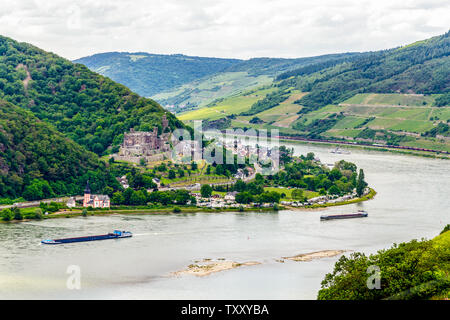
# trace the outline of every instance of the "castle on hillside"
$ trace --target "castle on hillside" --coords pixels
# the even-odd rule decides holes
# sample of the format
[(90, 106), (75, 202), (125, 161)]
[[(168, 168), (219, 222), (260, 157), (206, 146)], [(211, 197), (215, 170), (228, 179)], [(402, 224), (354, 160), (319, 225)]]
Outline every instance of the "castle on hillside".
[(162, 134), (158, 134), (158, 128), (154, 126), (153, 131), (148, 132), (138, 131), (131, 129), (129, 133), (124, 133), (124, 140), (119, 152), (119, 156), (134, 157), (142, 157), (151, 156), (156, 154), (165, 152), (170, 150), (169, 137), (170, 133), (165, 132), (168, 127), (168, 120), (165, 113), (161, 119), (162, 123)]
[(110, 208), (110, 199), (108, 195), (96, 195), (91, 194), (90, 186), (89, 185), (89, 181), (87, 181), (87, 184), (84, 192), (83, 207), (104, 208)]

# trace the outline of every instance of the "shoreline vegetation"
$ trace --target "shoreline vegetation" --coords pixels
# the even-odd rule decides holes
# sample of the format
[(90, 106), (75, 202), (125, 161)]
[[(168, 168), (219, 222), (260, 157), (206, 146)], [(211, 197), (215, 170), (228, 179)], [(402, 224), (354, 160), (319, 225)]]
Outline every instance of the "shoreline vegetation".
[[(40, 220), (60, 218), (84, 217), (102, 215), (100, 216), (123, 214), (140, 214), (144, 215), (151, 214), (183, 214), (188, 213), (211, 212), (274, 212), (283, 210), (302, 211), (317, 211), (326, 209), (328, 207), (346, 205), (366, 201), (374, 198), (377, 193), (374, 189), (370, 188), (370, 192), (368, 194), (358, 198), (335, 203), (315, 204), (302, 207), (293, 207), (285, 205), (279, 205), (278, 209), (271, 207), (224, 208), (212, 208), (188, 206), (164, 206), (166, 207), (138, 206), (134, 207), (130, 206), (119, 208), (92, 210), (87, 210), (87, 213), (83, 213), (83, 208), (64, 209), (48, 215), (43, 215)], [(22, 219), (20, 220), (0, 221), (0, 223), (14, 223), (32, 221), (37, 219)], [(29, 209), (37, 209), (35, 208), (26, 208)]]
[[(422, 300), (426, 299), (437, 300), (448, 300), (450, 296), (450, 279), (449, 275), (450, 269), (449, 259), (450, 255), (450, 225), (447, 224), (440, 234), (431, 239), (412, 240), (408, 242), (394, 243), (390, 248), (379, 250), (375, 253), (367, 255), (362, 252), (354, 252), (347, 256), (341, 256), (335, 264), (333, 270), (324, 276), (317, 298), (319, 300)], [(368, 287), (370, 276), (367, 270), (374, 266), (378, 267), (376, 272), (382, 275), (378, 290), (374, 290)]]
[[(78, 201), (73, 197), (66, 202), (60, 201), (37, 201), (15, 205), (3, 209), (0, 213), (0, 219), (4, 222), (13, 222), (56, 218), (116, 214), (158, 214), (208, 212), (252, 212), (275, 211), (296, 208), (307, 210), (355, 203), (372, 199), (376, 193), (365, 180), (363, 169), (358, 169), (355, 164), (342, 160), (335, 163), (333, 168), (324, 164), (311, 152), (306, 155), (293, 156), (294, 150), (281, 146), (278, 151), (282, 169), (269, 175), (263, 175), (257, 171), (263, 168), (239, 165), (235, 155), (235, 163), (228, 165), (216, 164), (215, 168), (208, 165), (206, 171), (227, 170), (228, 175), (234, 174), (236, 182), (230, 185), (214, 185), (208, 184), (196, 185), (197, 189), (189, 188), (162, 188), (159, 184), (163, 178), (155, 178), (153, 174), (145, 175), (138, 168), (132, 167), (127, 175), (116, 178), (125, 185), (119, 191), (109, 187), (102, 191), (112, 199), (105, 208), (82, 207), (80, 195)], [(173, 170), (169, 170), (169, 179), (177, 178)], [(198, 170), (198, 165), (193, 162), (190, 166), (192, 170)]]
[(353, 144), (344, 144), (341, 142), (324, 142), (303, 140), (299, 140), (283, 138), (279, 138), (280, 141), (285, 142), (296, 144), (309, 144), (316, 145), (337, 146), (335, 145), (342, 146), (340, 145), (350, 148), (373, 151), (386, 152), (404, 155), (409, 155), (429, 158), (450, 160), (450, 156), (443, 154), (437, 154), (424, 151), (408, 150), (390, 148), (387, 146), (373, 146)]

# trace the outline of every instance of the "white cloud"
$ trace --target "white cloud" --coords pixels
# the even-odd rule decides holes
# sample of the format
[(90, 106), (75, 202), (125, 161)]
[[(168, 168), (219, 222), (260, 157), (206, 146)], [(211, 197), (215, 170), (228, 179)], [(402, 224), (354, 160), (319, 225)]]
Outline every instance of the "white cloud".
[(447, 16), (450, 16), (450, 3), (445, 0), (403, 0), (399, 1), (339, 0), (300, 1), (296, 0), (224, 0), (218, 1), (198, 0), (17, 0), (0, 0), (0, 34), (31, 43), (46, 50), (52, 51), (70, 59), (107, 51), (142, 51), (156, 53), (181, 53), (190, 55), (247, 58), (261, 56), (284, 57), (298, 57), (339, 52), (377, 50), (398, 46), (446, 32), (449, 28)]

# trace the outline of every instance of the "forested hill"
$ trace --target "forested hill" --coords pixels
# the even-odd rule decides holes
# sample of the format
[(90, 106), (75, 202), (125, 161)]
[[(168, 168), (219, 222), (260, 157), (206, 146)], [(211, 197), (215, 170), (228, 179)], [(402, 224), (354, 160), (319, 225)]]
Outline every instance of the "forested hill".
[(450, 91), (450, 31), (445, 34), (402, 47), (369, 53), (351, 62), (336, 65), (331, 67), (326, 64), (319, 64), (296, 70), (278, 77), (282, 82), (278, 85), (293, 87), (309, 93), (297, 102), (305, 107), (300, 112), (305, 113), (327, 105), (339, 103), (359, 93), (417, 93), (424, 94), (443, 93), (448, 95)]
[(107, 52), (81, 58), (74, 61), (85, 65), (92, 70), (123, 84), (140, 94), (148, 97), (160, 92), (164, 91), (206, 76), (220, 72), (231, 66), (240, 62), (242, 60), (234, 59), (228, 59), (188, 56), (179, 54), (169, 55), (142, 53), (144, 52), (133, 53), (125, 52)]
[(104, 164), (99, 162), (97, 156), (69, 139), (46, 123), (34, 117), (32, 113), (21, 108), (0, 100), (0, 198), (8, 197), (13, 198), (22, 196), (28, 200), (48, 198), (60, 195), (66, 195), (81, 194), (88, 178), (96, 191), (101, 190), (107, 185), (117, 187), (117, 181), (107, 171)]
[(85, 65), (93, 71), (97, 72), (125, 85), (143, 96), (151, 96), (161, 103), (169, 105), (190, 105), (195, 107), (207, 104), (213, 100), (223, 98), (250, 88), (268, 83), (279, 74), (306, 65), (328, 61), (345, 61), (359, 55), (359, 53), (351, 53), (333, 54), (311, 57), (287, 59), (281, 58), (254, 58), (246, 60), (197, 57), (178, 54), (174, 55), (161, 55), (145, 53), (109, 52), (82, 58), (74, 61)]
[[(156, 101), (138, 96), (126, 87), (92, 71), (83, 65), (73, 63), (54, 54), (46, 52), (27, 43), (20, 43), (9, 38), (0, 36), (0, 99), (8, 101), (16, 105), (31, 111), (40, 119), (53, 125), (61, 132), (88, 149), (100, 155), (104, 153), (110, 145), (118, 145), (122, 138), (121, 134), (133, 127), (143, 130), (149, 130), (154, 126), (161, 128), (161, 118), (165, 111)], [(169, 126), (173, 129), (184, 125), (168, 112)]]

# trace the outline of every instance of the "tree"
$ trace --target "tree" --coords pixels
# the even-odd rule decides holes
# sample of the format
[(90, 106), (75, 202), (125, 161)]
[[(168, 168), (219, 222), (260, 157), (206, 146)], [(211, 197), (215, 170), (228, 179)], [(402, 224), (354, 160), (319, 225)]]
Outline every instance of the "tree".
[(119, 205), (124, 204), (125, 200), (125, 199), (122, 192), (118, 191), (114, 193), (111, 199), (112, 204), (117, 205)]
[(337, 168), (334, 168), (329, 172), (328, 177), (331, 181), (339, 180), (342, 176), (342, 175), (341, 171)]
[(312, 152), (311, 152), (307, 153), (307, 154), (305, 159), (308, 160), (314, 160), (315, 156), (316, 155)]
[(246, 190), (246, 183), (240, 179), (239, 179), (235, 182), (234, 186), (234, 190), (238, 192), (241, 192)]
[(13, 214), (11, 210), (9, 209), (5, 209), (1, 211), (1, 219), (4, 221), (9, 221), (13, 219)]
[(201, 190), (200, 190), (202, 198), (207, 198), (211, 197), (213, 191), (211, 186), (207, 184), (205, 184), (201, 186)]
[(302, 202), (304, 198), (303, 194), (303, 190), (301, 189), (294, 189), (291, 194), (291, 197), (296, 200), (301, 200)]
[(339, 195), (341, 192), (341, 190), (336, 186), (338, 185), (332, 185), (329, 189), (329, 191), (328, 189), (329, 194), (335, 195)]
[(42, 219), (43, 215), (43, 212), (41, 208), (36, 208), (34, 214), (34, 218), (39, 220)]
[(236, 193), (235, 199), (237, 203), (246, 204), (253, 202), (254, 197), (253, 196), (252, 194), (246, 191), (242, 192), (241, 192), (237, 194)]
[(23, 218), (23, 216), (19, 208), (17, 207), (13, 207), (12, 212), (14, 216), (14, 220), (22, 220)]
[(364, 192), (364, 190), (367, 185), (367, 184), (364, 179), (364, 173), (363, 169), (360, 169), (359, 174), (357, 179), (356, 188), (356, 192), (359, 198), (360, 197), (361, 197)]
[(176, 178), (176, 174), (174, 170), (172, 169), (170, 169), (168, 173), (168, 178), (170, 179), (174, 179)]

